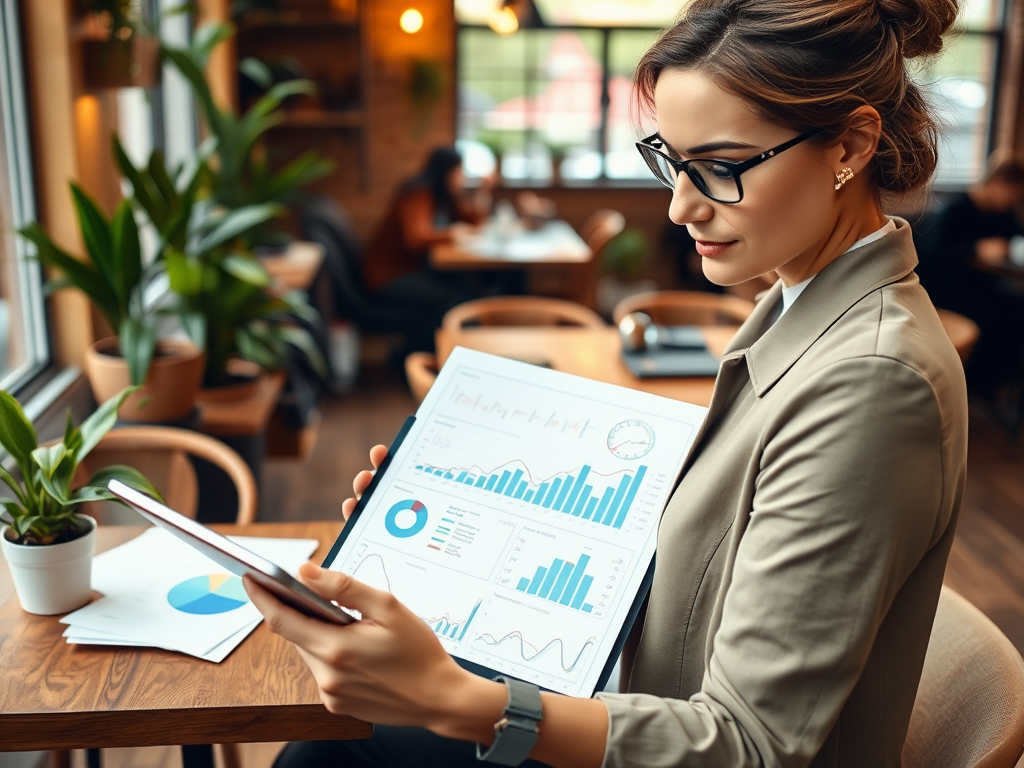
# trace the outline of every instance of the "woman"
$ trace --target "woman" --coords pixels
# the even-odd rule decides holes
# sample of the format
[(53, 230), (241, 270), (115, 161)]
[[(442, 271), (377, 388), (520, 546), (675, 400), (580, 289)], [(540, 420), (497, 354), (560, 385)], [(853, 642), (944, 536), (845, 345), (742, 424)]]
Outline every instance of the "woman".
[(382, 298), (420, 309), (423, 315), (423, 338), (410, 340), (414, 348), (426, 348), (432, 344), (432, 334), (446, 311), (455, 305), (481, 296), (484, 288), (474, 276), (457, 272), (439, 272), (432, 269), (428, 260), (430, 247), (451, 241), (458, 226), (474, 226), (483, 222), (489, 213), (489, 180), (473, 194), (467, 194), (460, 155), (452, 148), (440, 147), (432, 151), (422, 172), (402, 185), (384, 218), (369, 242), (363, 262), (363, 279), (367, 289)]
[[(739, 331), (723, 360), (709, 412), (660, 524), (656, 575), (644, 618), (638, 620), (623, 657), (625, 692), (583, 700), (543, 693), (539, 737), (528, 756), (554, 766), (898, 766), (962, 494), (966, 448), (966, 396), (961, 365), (913, 271), (916, 261), (908, 225), (882, 213), (879, 192), (905, 193), (926, 182), (935, 167), (935, 130), (920, 93), (906, 75), (905, 59), (938, 52), (958, 9), (952, 0), (696, 0), (640, 62), (636, 86), (657, 117), (658, 135), (641, 143), (645, 157), (673, 193), (669, 216), (694, 236), (709, 279), (731, 285), (773, 270), (781, 277)], [(471, 765), (475, 743), (493, 745), (509, 694), (505, 685), (464, 673), (442, 650), (431, 630), (390, 596), (339, 574), (305, 566), (301, 574), (316, 591), (360, 611), (371, 621), (338, 630), (300, 616), (249, 585), (271, 628), (298, 644), (331, 710), (402, 728), (383, 727), (367, 742), (292, 745), (281, 758), (285, 765)], [(358, 494), (370, 479), (366, 471), (354, 479)]]

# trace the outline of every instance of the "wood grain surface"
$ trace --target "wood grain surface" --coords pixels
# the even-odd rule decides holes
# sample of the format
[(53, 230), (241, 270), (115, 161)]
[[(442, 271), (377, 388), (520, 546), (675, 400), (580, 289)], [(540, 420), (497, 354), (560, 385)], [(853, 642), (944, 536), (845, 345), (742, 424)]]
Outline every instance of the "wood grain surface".
[[(0, 561), (0, 751), (64, 748), (111, 747), (321, 739), (366, 738), (373, 732), (371, 724), (329, 714), (321, 704), (314, 682), (293, 646), (260, 625), (223, 663), (215, 664), (170, 651), (68, 645), (62, 636), (65, 626), (58, 622), (59, 616), (43, 617), (23, 613), (14, 594), (6, 564)], [(250, 526), (214, 526), (225, 534), (317, 539), (322, 543), (312, 560), (322, 560), (341, 529), (341, 522), (255, 524)], [(98, 530), (98, 552), (133, 538), (144, 528), (111, 527)]]

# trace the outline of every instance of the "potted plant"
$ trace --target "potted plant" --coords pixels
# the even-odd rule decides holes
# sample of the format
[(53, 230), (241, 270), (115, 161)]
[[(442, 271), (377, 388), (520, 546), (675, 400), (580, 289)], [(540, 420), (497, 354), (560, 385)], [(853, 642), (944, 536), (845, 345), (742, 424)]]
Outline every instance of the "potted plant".
[(631, 227), (625, 229), (608, 242), (603, 249), (601, 268), (604, 274), (598, 279), (596, 287), (596, 300), (598, 311), (606, 317), (610, 317), (615, 306), (623, 299), (641, 292), (657, 290), (656, 281), (641, 278), (650, 248), (649, 240), (641, 229)]
[[(105, 401), (130, 384), (143, 386), (127, 402), (120, 415), (127, 421), (174, 422), (189, 415), (194, 407), (203, 369), (202, 352), (193, 344), (184, 340), (158, 339), (156, 311), (146, 305), (146, 291), (163, 270), (161, 254), (149, 265), (144, 264), (138, 228), (130, 201), (123, 200), (109, 219), (82, 188), (72, 182), (70, 186), (79, 226), (89, 259), (79, 259), (61, 249), (38, 223), (32, 223), (18, 231), (35, 245), (39, 262), (60, 272), (60, 277), (47, 284), (49, 290), (66, 287), (77, 288), (89, 298), (116, 336), (99, 340), (86, 351), (85, 369), (96, 400)], [(154, 169), (163, 162), (158, 155), (149, 164)], [(172, 184), (175, 180), (164, 175), (160, 182)]]
[[(267, 132), (284, 120), (287, 115), (280, 105), (289, 97), (314, 94), (317, 86), (309, 80), (299, 79), (272, 84), (272, 74), (265, 64), (255, 59), (245, 59), (240, 65), (248, 76), (267, 88), (266, 93), (241, 115), (217, 105), (204, 74), (209, 57), (215, 47), (234, 35), (233, 28), (227, 24), (210, 24), (199, 27), (189, 48), (162, 47), (163, 56), (189, 81), (214, 146), (210, 166), (210, 193), (217, 205), (230, 211), (253, 205), (286, 204), (293, 201), (300, 188), (330, 172), (332, 165), (315, 150), (310, 149), (277, 171), (272, 169), (261, 141)], [(270, 231), (265, 221), (243, 233), (243, 244), (247, 247), (282, 244), (282, 234)]]
[(159, 83), (161, 74), (159, 40), (144, 30), (139, 3), (134, 0), (83, 0), (85, 38), (82, 42), (83, 74), (86, 86), (97, 88), (153, 87)]
[(95, 546), (95, 519), (80, 513), (81, 504), (115, 498), (106, 488), (108, 481), (115, 478), (141, 491), (160, 497), (149, 481), (135, 469), (121, 465), (109, 466), (97, 472), (83, 485), (73, 489), (76, 471), (80, 463), (116, 423), (118, 409), (134, 389), (128, 388), (104, 403), (77, 428), (69, 414), (63, 440), (55, 444), (40, 446), (35, 430), (16, 399), (7, 392), (0, 391), (0, 443), (16, 463), (21, 479), (0, 467), (0, 479), (15, 496), (0, 499), (0, 544), (23, 609), (30, 613), (48, 615), (68, 612), (89, 602), (91, 561)]

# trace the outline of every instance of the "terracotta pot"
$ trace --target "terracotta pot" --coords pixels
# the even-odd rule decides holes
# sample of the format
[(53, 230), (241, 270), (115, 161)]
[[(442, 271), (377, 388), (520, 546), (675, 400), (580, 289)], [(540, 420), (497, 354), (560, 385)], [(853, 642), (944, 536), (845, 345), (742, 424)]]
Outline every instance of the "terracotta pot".
[(22, 607), (26, 612), (39, 615), (52, 615), (66, 613), (88, 603), (91, 595), (91, 569), (96, 540), (96, 521), (87, 515), (77, 515), (91, 525), (89, 532), (83, 536), (65, 543), (37, 546), (17, 544), (8, 540), (5, 535), (7, 526), (0, 527), (0, 544)]
[[(141, 389), (126, 400), (119, 413), (121, 419), (134, 422), (173, 422), (187, 417), (194, 410), (203, 375), (205, 359), (204, 354), (188, 341), (172, 339), (158, 341), (155, 357)], [(117, 339), (109, 338), (98, 342), (88, 349), (85, 358), (85, 368), (96, 402), (104, 402), (131, 384), (127, 363), (123, 357), (110, 353), (117, 349)]]

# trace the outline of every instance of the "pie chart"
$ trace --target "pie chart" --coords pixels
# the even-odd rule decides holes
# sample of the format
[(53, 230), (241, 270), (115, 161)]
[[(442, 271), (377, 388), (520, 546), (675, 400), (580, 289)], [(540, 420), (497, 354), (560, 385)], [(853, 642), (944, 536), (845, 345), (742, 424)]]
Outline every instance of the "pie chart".
[(389, 534), (397, 538), (407, 538), (413, 536), (422, 531), (427, 522), (428, 516), (426, 506), (420, 501), (413, 499), (407, 499), (396, 503), (390, 508), (385, 517), (385, 526)]
[(237, 609), (249, 602), (239, 577), (226, 574), (211, 574), (188, 579), (177, 584), (168, 592), (167, 599), (171, 606), (181, 612), (196, 615), (208, 615), (224, 613)]

